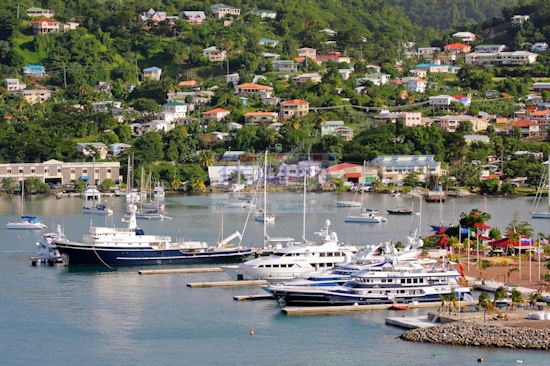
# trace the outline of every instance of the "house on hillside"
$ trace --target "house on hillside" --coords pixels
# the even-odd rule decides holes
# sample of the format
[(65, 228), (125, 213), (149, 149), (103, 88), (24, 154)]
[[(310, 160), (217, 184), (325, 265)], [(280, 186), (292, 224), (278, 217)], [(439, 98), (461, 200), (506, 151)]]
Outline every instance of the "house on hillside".
[(534, 121), (528, 120), (517, 120), (507, 124), (506, 129), (507, 134), (510, 134), (515, 128), (519, 129), (522, 137), (534, 136), (538, 136), (540, 131), (538, 123)]
[(132, 146), (132, 145), (121, 143), (116, 143), (109, 145), (109, 153), (114, 156), (118, 155), (123, 152), (133, 147)]
[(96, 152), (100, 158), (103, 159), (107, 158), (108, 148), (104, 143), (100, 142), (85, 142), (81, 143), (76, 143), (76, 150), (86, 156), (93, 156)]
[(12, 92), (25, 89), (27, 84), (21, 83), (20, 84), (20, 80), (16, 78), (6, 78), (5, 81), (5, 85), (6, 89), (8, 92)]
[(262, 94), (268, 94), (270, 95), (273, 91), (273, 87), (266, 85), (257, 84), (251, 83), (244, 83), (235, 86), (235, 94), (238, 96), (248, 96), (248, 95), (256, 93), (261, 95)]
[(317, 84), (322, 82), (322, 76), (318, 73), (314, 72), (316, 73), (304, 73), (299, 75), (294, 78), (294, 81), (299, 85), (306, 84), (304, 83), (310, 82), (314, 84)]
[(160, 112), (160, 116), (167, 122), (177, 122), (182, 120), (186, 118), (188, 111), (188, 104), (183, 103), (175, 101), (170, 102), (166, 103), (162, 106), (162, 112)]
[(535, 63), (538, 57), (538, 54), (526, 51), (515, 51), (511, 52), (486, 53), (474, 52), (465, 55), (465, 65), (493, 65), (497, 66), (506, 65), (526, 65)]
[(205, 49), (203, 49), (203, 56), (208, 58), (210, 62), (219, 62), (227, 59), (227, 52), (224, 50), (219, 50), (216, 46), (212, 46)]
[(38, 35), (42, 35), (60, 32), (61, 30), (61, 23), (53, 19), (46, 18), (42, 18), (37, 20), (32, 21), (32, 29), (34, 33)]
[(449, 44), (444, 46), (444, 50), (451, 53), (452, 54), (465, 54), (470, 52), (471, 50), (471, 46), (467, 44), (458, 42), (456, 43)]
[(529, 20), (530, 16), (528, 15), (513, 15), (511, 18), (511, 24), (518, 27), (522, 27), (524, 23), (528, 20)]
[(295, 116), (299, 117), (307, 115), (309, 112), (309, 102), (299, 99), (284, 101), (279, 104), (280, 108), (279, 117), (282, 119), (287, 120)]
[(240, 15), (240, 9), (227, 5), (223, 4), (219, 3), (221, 4), (217, 4), (211, 5), (211, 10), (213, 15), (215, 19), (219, 21), (222, 20), (228, 16), (235, 17)]
[(46, 101), (51, 97), (52, 91), (45, 89), (24, 89), (13, 92), (18, 94), (30, 104), (35, 104), (42, 103)]
[(151, 8), (146, 12), (144, 12), (139, 15), (138, 16), (138, 21), (143, 23), (148, 22), (158, 23), (166, 20), (167, 18), (167, 13), (154, 10), (155, 9)]
[(231, 111), (221, 108), (214, 108), (216, 109), (209, 110), (202, 113), (202, 116), (206, 123), (207, 122), (214, 122), (212, 121), (218, 122), (222, 120), (231, 113)]
[(250, 12), (250, 13), (254, 15), (259, 16), (262, 18), (276, 19), (277, 13), (276, 11), (270, 10), (263, 10), (257, 9), (259, 10), (254, 10)]
[(179, 15), (180, 18), (187, 21), (188, 22), (192, 25), (200, 25), (206, 20), (206, 16), (204, 12), (205, 11), (181, 11)]
[(495, 53), (502, 52), (506, 51), (507, 47), (506, 45), (502, 44), (483, 44), (475, 46), (474, 51), (474, 52), (483, 53)]
[(36, 17), (45, 18), (53, 18), (55, 13), (52, 9), (44, 9), (36, 7), (32, 7), (28, 9), (27, 10), (27, 16), (32, 18)]
[(452, 33), (452, 37), (459, 38), (463, 41), (461, 42), (469, 43), (474, 42), (476, 39), (476, 34), (475, 34), (471, 32), (463, 31), (465, 32), (457, 32), (453, 34)]
[(368, 162), (367, 167), (374, 167), (378, 168), (378, 176), (382, 182), (391, 182), (396, 183), (403, 180), (408, 175), (414, 172), (418, 174), (418, 179), (421, 181), (426, 181), (431, 176), (436, 176), (438, 177), (444, 174), (441, 168), (441, 163), (435, 160), (433, 155), (387, 155), (385, 156), (380, 156)]
[(245, 113), (244, 117), (247, 124), (252, 124), (256, 125), (263, 122), (264, 123), (269, 126), (272, 123), (277, 121), (278, 117), (278, 116), (276, 112), (268, 112), (259, 111), (255, 112), (249, 112)]
[(162, 69), (155, 66), (143, 69), (143, 78), (145, 79), (156, 80), (160, 80), (162, 72)]
[(305, 47), (304, 48), (300, 48), (297, 50), (299, 58), (300, 57), (307, 57), (312, 59), (316, 59), (317, 57), (317, 50), (313, 48), (309, 48)]
[(338, 63), (351, 63), (351, 61), (350, 57), (342, 55), (341, 52), (340, 52), (336, 50), (332, 50), (322, 55), (318, 56), (318, 59), (323, 62), (327, 62), (330, 61)]
[(279, 41), (277, 40), (272, 39), (268, 38), (261, 38), (259, 42), (260, 45), (264, 46), (275, 47), (278, 45)]
[(297, 70), (297, 64), (292, 60), (280, 60), (276, 59), (272, 61), (273, 69), (273, 71), (278, 72), (296, 72)]

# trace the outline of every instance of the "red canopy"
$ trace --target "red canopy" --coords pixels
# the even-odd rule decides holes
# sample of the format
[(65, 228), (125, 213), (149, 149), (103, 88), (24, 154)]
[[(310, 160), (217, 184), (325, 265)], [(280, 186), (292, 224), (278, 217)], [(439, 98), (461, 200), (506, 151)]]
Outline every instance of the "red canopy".
[(489, 229), (492, 227), (490, 226), (489, 226), (481, 222), (477, 222), (476, 224), (475, 222), (475, 226), (480, 229)]

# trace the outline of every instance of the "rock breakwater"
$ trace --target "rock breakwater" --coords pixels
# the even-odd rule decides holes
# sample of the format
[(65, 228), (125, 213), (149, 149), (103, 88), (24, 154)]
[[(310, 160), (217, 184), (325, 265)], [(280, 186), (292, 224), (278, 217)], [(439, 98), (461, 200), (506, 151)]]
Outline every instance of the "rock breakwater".
[(426, 328), (420, 328), (407, 331), (401, 335), (401, 339), (408, 341), (421, 342), (427, 342), (441, 344), (468, 346), (511, 348), (523, 349), (546, 350), (550, 350), (550, 329), (540, 329), (521, 327), (512, 327), (492, 325), (483, 325), (467, 321), (458, 321)]

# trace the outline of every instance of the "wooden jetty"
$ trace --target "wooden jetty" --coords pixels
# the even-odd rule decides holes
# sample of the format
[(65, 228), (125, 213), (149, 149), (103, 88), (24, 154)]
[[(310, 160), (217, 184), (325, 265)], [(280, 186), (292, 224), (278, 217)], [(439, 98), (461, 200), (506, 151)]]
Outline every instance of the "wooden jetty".
[(264, 280), (240, 280), (236, 281), (225, 281), (209, 282), (187, 283), (187, 286), (193, 288), (201, 288), (222, 287), (228, 287), (251, 286), (264, 286), (268, 285), (268, 281)]
[(177, 274), (200, 273), (219, 272), (223, 272), (222, 268), (217, 267), (205, 267), (201, 268), (185, 268), (165, 269), (143, 270), (139, 270), (138, 273), (142, 275), (163, 274)]
[(236, 301), (244, 301), (263, 300), (275, 300), (274, 296), (266, 293), (267, 294), (255, 295), (237, 295), (232, 298)]
[[(355, 305), (333, 306), (323, 306), (301, 307), (291, 307), (287, 306), (282, 309), (282, 312), (287, 315), (315, 315), (331, 313), (337, 313), (380, 310), (390, 310), (394, 304), (382, 304), (378, 305)], [(435, 308), (441, 306), (441, 302), (412, 303), (406, 304), (410, 308)], [(467, 306), (476, 305), (478, 302), (472, 302), (460, 301), (459, 306)]]

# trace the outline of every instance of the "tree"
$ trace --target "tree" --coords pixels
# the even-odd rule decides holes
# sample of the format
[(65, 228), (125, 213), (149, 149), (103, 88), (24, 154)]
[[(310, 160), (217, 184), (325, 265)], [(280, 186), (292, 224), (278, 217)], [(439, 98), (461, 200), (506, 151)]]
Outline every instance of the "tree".
[(151, 131), (146, 133), (136, 140), (135, 144), (135, 148), (138, 155), (141, 161), (149, 163), (160, 160), (164, 157), (162, 139), (159, 133), (155, 131)]
[(407, 186), (416, 187), (420, 185), (421, 184), (419, 179), (418, 177), (420, 173), (416, 171), (411, 171), (404, 177), (403, 181), (403, 185)]
[(111, 190), (115, 185), (115, 183), (112, 179), (108, 178), (99, 183), (98, 190), (102, 192), (107, 192)]
[(529, 238), (533, 235), (533, 229), (529, 223), (530, 222), (520, 220), (520, 214), (516, 211), (512, 219), (506, 228), (506, 233), (512, 233), (517, 234), (519, 240), (519, 234)]

